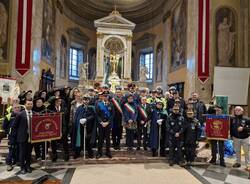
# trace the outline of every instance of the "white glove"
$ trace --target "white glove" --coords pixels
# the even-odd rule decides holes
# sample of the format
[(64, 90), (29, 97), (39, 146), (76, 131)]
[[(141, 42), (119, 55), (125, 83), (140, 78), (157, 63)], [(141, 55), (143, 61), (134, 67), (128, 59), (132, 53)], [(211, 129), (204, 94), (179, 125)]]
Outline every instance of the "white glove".
[(159, 119), (158, 121), (157, 119), (157, 124), (162, 125), (162, 123), (163, 119)]
[(86, 123), (87, 119), (86, 118), (82, 118), (81, 120), (80, 118), (80, 124), (84, 125)]

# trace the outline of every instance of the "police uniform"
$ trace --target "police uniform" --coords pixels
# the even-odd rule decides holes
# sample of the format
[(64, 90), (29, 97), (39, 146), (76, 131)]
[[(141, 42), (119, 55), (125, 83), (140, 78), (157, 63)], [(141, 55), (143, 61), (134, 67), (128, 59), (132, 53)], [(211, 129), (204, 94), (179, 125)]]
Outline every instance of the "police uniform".
[[(97, 122), (98, 131), (99, 135), (98, 140), (98, 152), (96, 156), (97, 159), (101, 157), (102, 155), (102, 149), (104, 141), (105, 139), (106, 143), (106, 157), (107, 155), (110, 159), (112, 156), (110, 150), (110, 139), (111, 127), (113, 122), (114, 108), (111, 102), (109, 100), (107, 101), (101, 101), (97, 102), (96, 108)], [(109, 93), (108, 92), (104, 92), (100, 95), (104, 95), (106, 99), (107, 97)], [(107, 126), (105, 127), (104, 128), (104, 123), (107, 123)]]
[[(170, 115), (167, 120), (166, 129), (168, 135), (169, 147), (169, 163), (171, 167), (174, 163), (176, 163), (181, 165), (183, 164), (183, 160), (182, 149), (184, 133), (185, 129), (184, 118), (181, 114), (180, 116), (179, 110), (179, 106), (175, 105), (173, 108), (173, 111)], [(177, 137), (177, 132), (180, 135), (178, 136)], [(175, 110), (178, 111), (178, 112), (174, 112)], [(175, 155), (175, 151), (176, 149), (176, 153)]]
[(198, 120), (192, 116), (194, 115), (194, 114), (192, 110), (188, 110), (190, 111), (187, 111), (187, 117), (185, 120), (186, 129), (185, 132), (184, 145), (185, 143), (185, 154), (186, 160), (189, 166), (189, 163), (190, 165), (192, 161), (193, 162), (196, 156), (196, 151), (197, 143), (199, 135), (199, 129), (200, 125)]

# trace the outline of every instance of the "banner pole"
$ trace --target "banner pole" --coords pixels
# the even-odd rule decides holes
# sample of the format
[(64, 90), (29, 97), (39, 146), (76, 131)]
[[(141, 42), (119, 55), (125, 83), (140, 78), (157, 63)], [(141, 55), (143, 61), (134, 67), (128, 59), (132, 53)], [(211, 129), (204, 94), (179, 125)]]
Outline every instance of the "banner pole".
[(47, 161), (47, 141), (45, 141), (45, 159), (44, 166), (45, 164), (44, 168), (46, 169)]
[(159, 130), (158, 137), (159, 141), (157, 142), (159, 142), (158, 147), (158, 157), (160, 157), (160, 140), (161, 136), (160, 138), (161, 129), (161, 125), (159, 125)]
[(86, 133), (86, 124), (84, 124), (84, 161), (86, 158), (86, 139), (85, 141)]

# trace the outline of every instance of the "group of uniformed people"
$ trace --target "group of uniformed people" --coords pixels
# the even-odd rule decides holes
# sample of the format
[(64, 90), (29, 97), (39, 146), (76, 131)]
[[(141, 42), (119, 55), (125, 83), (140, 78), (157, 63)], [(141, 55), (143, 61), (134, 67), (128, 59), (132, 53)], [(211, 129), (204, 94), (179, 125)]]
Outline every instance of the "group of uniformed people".
[[(45, 143), (39, 143), (31, 144), (29, 128), (31, 123), (32, 115), (37, 114), (60, 112), (63, 114), (62, 123), (62, 139), (49, 142), (52, 151), (51, 160), (56, 163), (58, 157), (57, 152), (60, 145), (62, 145), (65, 161), (69, 161), (70, 150), (72, 150), (75, 159), (80, 156), (85, 144), (88, 157), (98, 159), (103, 156), (103, 149), (104, 141), (106, 146), (105, 153), (107, 157), (112, 158), (111, 149), (111, 139), (114, 150), (121, 150), (121, 140), (124, 135), (122, 130), (126, 129), (126, 146), (128, 151), (144, 149), (145, 150), (150, 149), (154, 158), (159, 152), (160, 156), (165, 156), (169, 151), (169, 163), (171, 167), (175, 164), (184, 165), (184, 159), (189, 166), (195, 159), (198, 141), (202, 136), (202, 130), (205, 119), (203, 115), (207, 113), (204, 103), (200, 101), (197, 93), (193, 93), (191, 97), (186, 101), (180, 97), (178, 92), (174, 86), (170, 87), (168, 91), (164, 95), (162, 88), (158, 87), (154, 90), (150, 91), (145, 88), (138, 89), (135, 85), (130, 83), (124, 91), (120, 86), (116, 86), (116, 92), (112, 93), (110, 84), (95, 88), (91, 87), (83, 93), (77, 88), (70, 89), (68, 86), (62, 89), (55, 89), (49, 92), (43, 90), (36, 92), (32, 100), (32, 91), (26, 91), (19, 95), (19, 99), (15, 99), (8, 108), (8, 113), (4, 121), (4, 128), (8, 136), (9, 142), (9, 152), (6, 160), (7, 170), (12, 170), (14, 164), (18, 161), (21, 167), (21, 173), (31, 172), (31, 153), (34, 148), (37, 161), (45, 158)], [(93, 148), (97, 148), (96, 154), (94, 154)]]

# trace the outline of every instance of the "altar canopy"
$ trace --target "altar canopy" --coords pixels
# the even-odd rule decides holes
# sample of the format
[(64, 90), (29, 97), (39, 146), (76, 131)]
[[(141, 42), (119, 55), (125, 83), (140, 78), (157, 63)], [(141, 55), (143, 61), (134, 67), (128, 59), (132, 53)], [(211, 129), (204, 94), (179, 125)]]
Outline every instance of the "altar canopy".
[(95, 26), (97, 29), (97, 55), (96, 80), (102, 81), (104, 83), (111, 83), (113, 88), (115, 85), (119, 85), (125, 81), (131, 81), (131, 73), (132, 39), (132, 32), (135, 28), (135, 24), (128, 20), (122, 17), (122, 16), (118, 11), (114, 10), (109, 16), (94, 21)]

